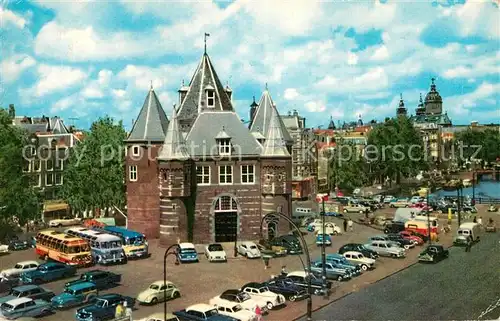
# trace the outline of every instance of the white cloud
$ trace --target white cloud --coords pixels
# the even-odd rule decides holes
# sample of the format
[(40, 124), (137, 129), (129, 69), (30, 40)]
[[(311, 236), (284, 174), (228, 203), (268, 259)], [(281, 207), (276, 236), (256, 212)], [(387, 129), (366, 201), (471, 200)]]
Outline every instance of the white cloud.
[(36, 84), (32, 88), (33, 96), (39, 97), (59, 91), (68, 89), (69, 88), (81, 85), (88, 78), (88, 73), (80, 69), (66, 66), (39, 65), (37, 71), (39, 78)]
[(125, 90), (121, 89), (112, 89), (112, 95), (117, 98), (122, 98), (126, 96), (127, 92)]
[(498, 3), (486, 1), (471, 1), (469, 0), (462, 4), (459, 4), (454, 7), (455, 15), (461, 35), (465, 37), (470, 36), (486, 36), (489, 38), (496, 39), (500, 38), (500, 30), (498, 17), (499, 13)]
[(84, 88), (81, 93), (84, 98), (96, 99), (99, 98), (104, 98), (105, 96), (103, 92), (99, 86), (95, 83), (92, 83), (92, 84)]
[(305, 106), (309, 112), (317, 113), (318, 112), (322, 112), (326, 110), (326, 107), (324, 103), (320, 101), (310, 101), (305, 104)]
[(103, 69), (104, 70), (100, 70), (98, 74), (98, 83), (103, 86), (107, 86), (108, 85), (110, 81), (112, 76), (113, 76), (113, 72), (109, 70)]
[(498, 106), (498, 94), (500, 91), (500, 83), (496, 83), (482, 82), (474, 91), (461, 95), (457, 95), (446, 98), (445, 102), (446, 106), (450, 106), (452, 107), (447, 109), (453, 114), (453, 109), (457, 106), (467, 109), (478, 107), (486, 102), (490, 104), (497, 102), (496, 110), (499, 111)]
[(358, 62), (358, 57), (355, 53), (349, 52), (348, 55), (347, 60), (347, 64), (350, 65), (356, 65)]
[(383, 46), (378, 47), (375, 51), (371, 57), (371, 60), (382, 61), (380, 60), (385, 60), (389, 58), (389, 52), (386, 46), (385, 45), (381, 45)]
[(339, 81), (338, 79), (332, 76), (328, 75), (316, 83), (316, 86), (322, 88), (331, 87), (337, 85)]
[(15, 55), (0, 62), (0, 69), (1, 73), (0, 78), (6, 83), (11, 83), (17, 80), (22, 73), (23, 72), (31, 67), (33, 67), (36, 63), (35, 59), (28, 55), (21, 54), (19, 55)]
[(4, 28), (6, 24), (12, 24), (17, 27), (21, 29), (22, 29), (26, 26), (27, 22), (27, 20), (23, 17), (18, 15), (12, 11), (5, 9), (0, 6), (0, 25), (3, 29)]
[(467, 65), (459, 65), (446, 70), (443, 72), (443, 76), (448, 79), (459, 78), (468, 78), (480, 76), (491, 75), (496, 75), (500, 74), (500, 54), (497, 53), (497, 55), (492, 57), (486, 58), (478, 59), (471, 64)]
[(298, 93), (297, 89), (293, 88), (286, 88), (284, 92), (284, 99), (289, 100), (293, 100), (297, 98), (300, 94)]

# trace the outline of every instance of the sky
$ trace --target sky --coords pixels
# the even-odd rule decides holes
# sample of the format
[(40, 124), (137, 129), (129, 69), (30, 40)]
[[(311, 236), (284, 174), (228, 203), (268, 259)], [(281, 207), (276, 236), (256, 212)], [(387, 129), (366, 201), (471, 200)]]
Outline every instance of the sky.
[(410, 113), (414, 113), (421, 93), (425, 97), (433, 77), (444, 102), (443, 108), (455, 124), (466, 124), (476, 120), (482, 123), (500, 123), (499, 93), (500, 89), (500, 14), (498, 0), (452, 1), (381, 1), (307, 1), (251, 0), (219, 1), (90, 0), (70, 1), (40, 0), (35, 1), (1, 0), (0, 5), (0, 107), (15, 103), (17, 115), (37, 116), (46, 115), (63, 117), (66, 123), (86, 128), (99, 117), (107, 115), (124, 122), (125, 128), (130, 129), (152, 84), (168, 116), (178, 100), (178, 91), (182, 81), (189, 82), (203, 53), (204, 33), (209, 33), (207, 51), (223, 84), (233, 89), (233, 105), (241, 118), (247, 119), (253, 95), (259, 98), (267, 85), (281, 115), (296, 109), (305, 118), (307, 127), (327, 126), (331, 116), (337, 122), (358, 120), (359, 114), (365, 122), (394, 116), (401, 94)]

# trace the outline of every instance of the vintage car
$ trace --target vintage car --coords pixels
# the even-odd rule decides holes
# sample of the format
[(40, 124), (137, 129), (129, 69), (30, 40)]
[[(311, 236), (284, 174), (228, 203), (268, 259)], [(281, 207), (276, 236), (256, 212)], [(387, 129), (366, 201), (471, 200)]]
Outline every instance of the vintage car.
[(399, 199), (393, 200), (389, 203), (389, 206), (392, 208), (397, 208), (408, 207), (412, 204), (409, 199), (404, 198), (403, 199)]
[(49, 302), (54, 295), (53, 292), (41, 287), (34, 285), (22, 285), (11, 289), (8, 295), (0, 298), (0, 304), (17, 298), (22, 298), (27, 297), (36, 300), (43, 300)]
[(219, 302), (214, 306), (219, 314), (235, 318), (236, 320), (243, 321), (257, 321), (257, 316), (255, 312), (245, 309), (239, 304), (228, 301), (222, 300), (224, 301)]
[(288, 252), (286, 248), (284, 246), (276, 245), (271, 244), (269, 241), (264, 239), (260, 239), (258, 245), (259, 251), (260, 249), (261, 254), (265, 254), (274, 257), (281, 257), (286, 256)]
[(60, 263), (54, 262), (50, 262), (39, 265), (36, 270), (20, 273), (20, 279), (23, 284), (40, 284), (46, 282), (50, 282), (58, 279), (67, 278), (76, 275), (76, 267)]
[(9, 253), (9, 247), (8, 245), (4, 245), (0, 243), (0, 255)]
[(219, 314), (216, 308), (208, 304), (195, 304), (185, 309), (172, 313), (179, 318), (184, 321), (235, 321), (238, 319), (225, 315)]
[(269, 243), (272, 246), (279, 246), (284, 247), (287, 251), (288, 254), (302, 254), (303, 252), (302, 247), (297, 237), (293, 235), (281, 235), (270, 240)]
[(280, 294), (284, 296), (286, 300), (293, 302), (293, 301), (305, 299), (308, 296), (307, 291), (288, 280), (279, 277), (275, 277), (270, 280), (266, 282), (262, 283), (262, 285), (267, 286), (271, 292)]
[[(325, 229), (323, 234), (327, 234), (332, 235), (342, 234), (342, 229), (334, 223), (332, 222), (325, 222)], [(307, 226), (307, 231), (311, 232), (322, 233), (322, 220), (320, 219), (316, 219)]]
[(349, 243), (344, 245), (339, 249), (338, 254), (342, 254), (349, 251), (356, 251), (361, 253), (366, 257), (370, 258), (375, 259), (379, 257), (378, 253), (366, 247), (362, 244), (356, 243)]
[(19, 277), (21, 273), (26, 272), (32, 271), (36, 270), (39, 265), (39, 263), (35, 261), (24, 261), (16, 263), (14, 267), (9, 269), (5, 269), (0, 272), (0, 281), (2, 282), (6, 282), (10, 281)]
[(318, 246), (322, 246), (323, 244), (323, 242), (326, 246), (330, 246), (332, 243), (332, 241), (330, 235), (326, 234), (317, 234), (316, 237), (316, 245)]
[(92, 270), (81, 274), (79, 279), (72, 280), (66, 283), (65, 286), (66, 287), (80, 283), (90, 282), (94, 284), (98, 290), (108, 289), (115, 286), (121, 282), (121, 274), (116, 274), (112, 272), (108, 271), (98, 270)]
[(18, 240), (12, 240), (10, 241), (8, 246), (10, 251), (21, 251), (30, 248), (30, 245), (28, 241)]
[(147, 317), (143, 319), (138, 320), (141, 321), (180, 321), (176, 316), (170, 313), (167, 313), (166, 319), (163, 312), (158, 312), (153, 314), (152, 314)]
[(49, 220), (49, 227), (55, 227), (70, 226), (79, 225), (83, 222), (82, 221), (80, 218), (76, 218), (64, 217), (60, 219)]
[[(343, 281), (351, 279), (352, 277), (348, 270), (344, 269), (338, 268), (332, 263), (328, 262), (327, 261), (325, 265), (326, 269), (326, 275), (327, 279), (331, 279), (339, 281)], [(317, 276), (321, 276), (323, 271), (323, 265), (321, 261), (311, 262), (311, 272)]]
[(90, 282), (81, 282), (65, 287), (62, 293), (53, 297), (51, 300), (52, 307), (55, 309), (65, 309), (93, 302), (98, 295), (98, 291), (96, 285)]
[(422, 245), (424, 244), (424, 240), (420, 237), (416, 235), (410, 231), (400, 231), (399, 233), (402, 237), (411, 241), (416, 245)]
[[(307, 278), (310, 278), (311, 284), (311, 294), (318, 295), (325, 295), (323, 288), (323, 283), (322, 279), (318, 277), (311, 273), (309, 275), (304, 271), (293, 271), (286, 274), (288, 275), (282, 277), (292, 282), (296, 285), (301, 287), (307, 290), (308, 288), (308, 282)], [(332, 286), (332, 281), (327, 280), (326, 285), (327, 291), (328, 293)]]
[(255, 307), (259, 306), (263, 312), (267, 312), (267, 302), (268, 302), (267, 298), (258, 297), (256, 296), (252, 298), (249, 294), (236, 289), (231, 289), (225, 291), (220, 295), (213, 298), (208, 302), (212, 305), (218, 305), (220, 302), (225, 301), (238, 304), (245, 309), (250, 311), (254, 311)]
[(210, 244), (206, 246), (205, 247), (205, 252), (204, 250), (205, 256), (209, 262), (227, 262), (227, 256), (221, 244), (215, 243), (214, 244)]
[(387, 221), (384, 225), (384, 232), (385, 234), (394, 233), (398, 233), (405, 230), (405, 222), (393, 221)]
[(385, 256), (397, 258), (404, 258), (406, 255), (404, 248), (400, 247), (399, 244), (395, 243), (391, 241), (371, 241), (371, 242), (364, 245), (366, 247), (376, 252), (381, 256)]
[(370, 208), (364, 206), (360, 204), (352, 204), (344, 206), (343, 207), (343, 212), (346, 213), (361, 213), (361, 214), (370, 212)]
[(260, 258), (261, 257), (261, 253), (256, 244), (252, 242), (246, 241), (247, 242), (242, 242), (238, 244), (237, 251), (240, 255), (244, 256), (250, 259), (256, 258)]
[(164, 299), (175, 299), (180, 297), (180, 292), (176, 286), (172, 282), (168, 281), (166, 283), (162, 280), (160, 281), (156, 281), (149, 285), (147, 289), (141, 292), (137, 296), (137, 301), (141, 304), (149, 304), (153, 305), (158, 303), (164, 301)]
[(361, 265), (350, 263), (343, 255), (334, 253), (335, 254), (327, 254), (326, 257), (326, 261), (330, 263), (334, 264), (334, 266), (338, 268), (345, 269), (353, 276), (357, 276), (361, 274)]
[(364, 256), (361, 252), (353, 251), (347, 251), (342, 254), (348, 262), (360, 266), (363, 271), (367, 271), (369, 269), (373, 269), (375, 264), (375, 259), (369, 258)]
[(177, 255), (178, 259), (181, 263), (198, 262), (199, 262), (198, 256), (195, 247), (192, 243), (180, 243), (178, 246), (178, 250)]
[(133, 309), (136, 300), (130, 297), (112, 293), (99, 296), (95, 300), (93, 304), (79, 309), (76, 312), (76, 321), (110, 320), (114, 319), (116, 308), (117, 305), (124, 302), (127, 302), (127, 307)]
[(383, 202), (386, 204), (388, 204), (392, 202), (395, 198), (394, 196), (390, 195), (385, 195), (383, 199)]
[(390, 233), (385, 236), (389, 239), (389, 240), (397, 243), (406, 250), (410, 249), (415, 247), (415, 242), (411, 240), (404, 238), (398, 233)]
[(449, 253), (448, 249), (445, 249), (442, 245), (432, 244), (434, 245), (429, 245), (426, 249), (419, 254), (418, 258), (419, 262), (428, 262), (435, 263), (439, 261), (448, 257)]
[(246, 284), (241, 288), (241, 291), (246, 293), (252, 298), (266, 299), (266, 306), (268, 310), (272, 310), (274, 308), (285, 304), (285, 297), (280, 294), (272, 292), (265, 284), (253, 282)]
[(495, 223), (491, 218), (485, 227), (485, 231), (488, 232), (496, 232), (496, 227)]
[(487, 211), (490, 212), (496, 212), (498, 211), (498, 207), (495, 206), (495, 205), (491, 205), (489, 206)]
[(21, 297), (23, 298), (18, 298), (5, 302), (0, 305), (0, 315), (9, 320), (16, 319), (23, 317), (38, 317), (50, 314), (52, 310), (51, 304), (43, 300), (35, 300), (25, 297)]

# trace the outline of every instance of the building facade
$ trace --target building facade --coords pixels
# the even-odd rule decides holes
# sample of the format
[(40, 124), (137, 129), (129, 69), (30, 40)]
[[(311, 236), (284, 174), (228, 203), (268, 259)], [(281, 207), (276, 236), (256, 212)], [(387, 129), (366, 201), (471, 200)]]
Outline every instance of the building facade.
[[(229, 87), (223, 87), (208, 55), (204, 53), (189, 85), (183, 85), (179, 91), (179, 106), (174, 106), (170, 120), (166, 115), (153, 89), (148, 94), (127, 141), (126, 174), (128, 224), (131, 229), (140, 231), (150, 238), (160, 238), (161, 244), (172, 244), (179, 241), (190, 241), (196, 243), (221, 242), (260, 238), (261, 219), (268, 213), (279, 212), (290, 216), (291, 206), (291, 185), (292, 163), (287, 141), (290, 135), (282, 126), (283, 122), (274, 105), (268, 101), (261, 104), (267, 110), (259, 112), (269, 116), (265, 124), (253, 131), (246, 126), (235, 112), (231, 100), (232, 92)], [(266, 237), (289, 231), (289, 225), (279, 220), (262, 226)]]

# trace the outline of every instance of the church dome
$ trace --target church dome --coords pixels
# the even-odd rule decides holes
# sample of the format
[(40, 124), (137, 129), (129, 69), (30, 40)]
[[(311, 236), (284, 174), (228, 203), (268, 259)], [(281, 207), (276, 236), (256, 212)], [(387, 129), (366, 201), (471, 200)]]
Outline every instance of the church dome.
[(442, 103), (442, 98), (439, 93), (436, 89), (436, 86), (434, 82), (436, 78), (432, 78), (431, 81), (432, 81), (431, 85), (430, 90), (427, 94), (425, 98), (425, 102), (426, 104), (431, 103)]

